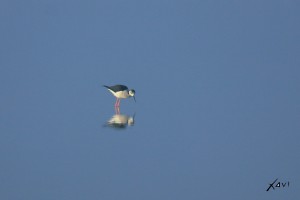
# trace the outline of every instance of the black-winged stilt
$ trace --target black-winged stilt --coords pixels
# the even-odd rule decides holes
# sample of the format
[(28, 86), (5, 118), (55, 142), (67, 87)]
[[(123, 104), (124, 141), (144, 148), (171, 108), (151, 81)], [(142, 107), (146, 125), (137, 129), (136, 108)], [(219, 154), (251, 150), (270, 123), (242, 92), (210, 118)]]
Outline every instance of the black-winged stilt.
[(126, 98), (133, 97), (134, 99), (134, 101), (136, 101), (135, 98), (135, 90), (132, 89), (128, 90), (128, 87), (123, 85), (119, 85), (109, 86), (104, 85), (104, 87), (106, 87), (116, 98), (116, 100), (115, 107), (119, 107), (120, 105), (120, 99), (122, 98)]

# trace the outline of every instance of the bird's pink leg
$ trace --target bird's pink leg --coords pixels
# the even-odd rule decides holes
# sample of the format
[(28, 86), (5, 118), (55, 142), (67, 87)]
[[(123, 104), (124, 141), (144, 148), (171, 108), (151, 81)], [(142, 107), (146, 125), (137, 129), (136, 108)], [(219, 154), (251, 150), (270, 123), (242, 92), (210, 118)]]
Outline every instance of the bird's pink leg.
[(120, 99), (117, 100), (119, 100), (118, 103), (118, 108), (120, 105)]
[(118, 105), (119, 99), (117, 97), (116, 101), (115, 106), (116, 107), (120, 106)]
[(115, 107), (115, 112), (118, 116), (120, 113), (120, 108), (119, 107)]

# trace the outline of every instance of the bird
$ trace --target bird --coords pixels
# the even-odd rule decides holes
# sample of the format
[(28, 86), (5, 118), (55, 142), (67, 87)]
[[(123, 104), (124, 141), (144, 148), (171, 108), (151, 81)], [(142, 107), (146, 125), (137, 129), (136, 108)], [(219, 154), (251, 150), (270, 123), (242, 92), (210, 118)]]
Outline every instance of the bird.
[(133, 97), (135, 102), (136, 102), (135, 97), (135, 90), (133, 89), (128, 90), (128, 87), (124, 85), (118, 85), (110, 86), (102, 85), (105, 87), (116, 97), (116, 100), (115, 107), (119, 107), (120, 105), (120, 99), (122, 98), (127, 99), (125, 98)]

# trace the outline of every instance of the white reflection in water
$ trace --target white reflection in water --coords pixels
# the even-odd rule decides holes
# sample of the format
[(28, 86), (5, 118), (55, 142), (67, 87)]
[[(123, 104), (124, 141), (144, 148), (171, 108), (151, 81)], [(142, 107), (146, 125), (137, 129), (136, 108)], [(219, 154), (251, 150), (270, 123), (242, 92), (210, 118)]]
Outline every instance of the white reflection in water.
[(115, 113), (107, 122), (105, 126), (105, 127), (109, 127), (117, 129), (124, 129), (128, 126), (133, 126), (134, 124), (135, 113), (133, 116), (125, 115), (124, 115), (120, 113), (120, 109), (119, 107), (115, 107)]

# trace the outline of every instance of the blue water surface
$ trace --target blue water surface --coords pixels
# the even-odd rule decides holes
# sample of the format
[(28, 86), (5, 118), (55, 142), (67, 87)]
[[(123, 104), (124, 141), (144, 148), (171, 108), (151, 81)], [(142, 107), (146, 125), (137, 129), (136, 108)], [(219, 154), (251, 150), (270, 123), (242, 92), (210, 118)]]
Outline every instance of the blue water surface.
[[(0, 2), (1, 35), (0, 44), (0, 198), (10, 200), (94, 199), (111, 200), (221, 199), (300, 199), (299, 155), (300, 101), (299, 16), (299, 4), (295, 1), (166, 1), (34, 1), (4, 1)], [(105, 89), (103, 85), (123, 84), (136, 90), (136, 103), (131, 99), (121, 100), (120, 111), (114, 109), (115, 98)], [(280, 183), (289, 182), (289, 186), (266, 189), (277, 178)]]

